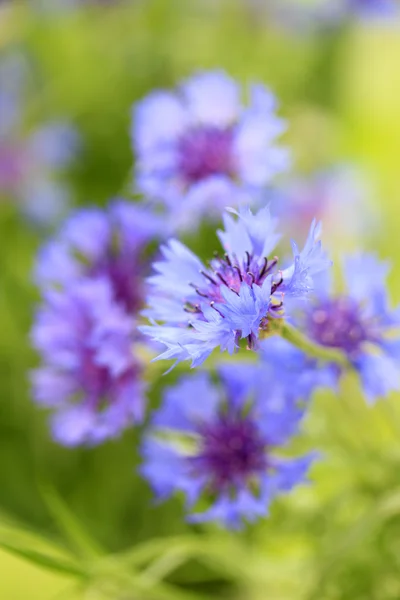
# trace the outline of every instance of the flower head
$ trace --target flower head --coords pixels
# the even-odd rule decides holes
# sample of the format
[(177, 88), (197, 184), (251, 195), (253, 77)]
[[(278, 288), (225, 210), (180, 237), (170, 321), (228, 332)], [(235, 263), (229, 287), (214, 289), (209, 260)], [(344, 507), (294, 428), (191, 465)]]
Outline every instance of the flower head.
[(35, 272), (36, 282), (44, 289), (51, 287), (66, 287), (78, 279), (84, 277), (101, 277), (109, 280), (115, 299), (129, 313), (134, 313), (144, 304), (143, 273), (146, 262), (144, 254), (146, 246), (150, 240), (162, 232), (162, 223), (155, 215), (144, 209), (124, 201), (114, 201), (107, 210), (96, 208), (79, 210), (68, 219), (56, 237), (43, 247), (38, 257)]
[(124, 201), (114, 201), (108, 210), (94, 209), (79, 210), (65, 223), (58, 235), (40, 251), (36, 266), (35, 276), (44, 296), (32, 332), (33, 344), (41, 355), (44, 365), (33, 374), (33, 389), (36, 400), (57, 409), (53, 421), (53, 433), (56, 440), (67, 445), (86, 443), (93, 444), (117, 435), (125, 428), (140, 420), (142, 415), (144, 385), (141, 379), (142, 367), (135, 353), (135, 344), (140, 338), (137, 328), (137, 316), (144, 303), (144, 273), (147, 263), (145, 250), (149, 241), (162, 230), (160, 222), (150, 212)]
[(31, 222), (41, 226), (54, 225), (63, 217), (70, 202), (69, 192), (65, 184), (60, 183), (59, 176), (72, 163), (80, 148), (80, 137), (77, 131), (71, 124), (61, 120), (46, 123), (26, 133), (24, 122), (24, 105), (23, 92), (26, 81), (27, 69), (26, 61), (22, 55), (15, 53), (3, 58), (0, 64), (0, 197), (16, 203), (24, 216)]
[(0, 193), (2, 199), (15, 201), (23, 214), (33, 223), (40, 225), (52, 225), (62, 217), (69, 203), (69, 194), (66, 186), (61, 184), (57, 177), (61, 172), (71, 164), (80, 147), (79, 135), (74, 127), (63, 121), (49, 122), (27, 133), (24, 127), (24, 116), (22, 95), (26, 73), (26, 65), (22, 56), (16, 55), (5, 58), (0, 65)]
[[(287, 491), (303, 481), (313, 457), (280, 458), (280, 451), (297, 431), (303, 412), (294, 396), (271, 380), (268, 389), (257, 384), (257, 375), (262, 375), (262, 367), (254, 365), (236, 364), (226, 366), (220, 370), (221, 384), (215, 385), (203, 372), (183, 379), (174, 387), (166, 390), (162, 407), (155, 414), (143, 446), (144, 463), (141, 472), (150, 483), (159, 498), (164, 499), (179, 491), (185, 494), (191, 522), (218, 521), (228, 527), (239, 528), (243, 521), (253, 521), (267, 514), (271, 500), (278, 494)], [(199, 398), (200, 402), (193, 402), (193, 397)]]
[(32, 373), (32, 382), (35, 401), (53, 410), (52, 429), (54, 437), (59, 443), (69, 446), (81, 444), (96, 444), (119, 435), (121, 431), (142, 419), (144, 403), (144, 385), (141, 380), (142, 365), (135, 355), (134, 347), (134, 321), (115, 303), (109, 281), (102, 279), (83, 279), (70, 285), (67, 290), (52, 290), (47, 292), (45, 300), (38, 311), (32, 333), (32, 343), (42, 356), (43, 365)]
[(398, 3), (394, 0), (346, 0), (348, 12), (367, 18), (376, 17), (392, 17), (398, 15)]
[(192, 359), (194, 367), (203, 361), (217, 345), (231, 352), (237, 347), (240, 339), (247, 338), (250, 349), (256, 346), (260, 330), (268, 330), (271, 319), (284, 316), (284, 294), (295, 298), (304, 297), (312, 288), (313, 276), (329, 267), (330, 263), (322, 249), (318, 236), (321, 228), (313, 223), (305, 247), (301, 252), (294, 244), (294, 263), (282, 271), (277, 269), (278, 257), (269, 258), (269, 254), (274, 248), (279, 238), (275, 231), (276, 222), (271, 217), (267, 207), (254, 214), (248, 209), (241, 209), (239, 213), (232, 211), (237, 218), (228, 213), (224, 217), (225, 230), (218, 232), (225, 254), (215, 256), (207, 267), (187, 248), (175, 239), (162, 248), (165, 260), (154, 263), (155, 274), (148, 279), (152, 290), (145, 313), (152, 321), (164, 321), (164, 325), (154, 324), (140, 328), (143, 332), (165, 345), (168, 351), (158, 358)]
[(389, 309), (385, 280), (388, 272), (388, 264), (379, 262), (372, 254), (353, 256), (346, 260), (344, 271), (347, 290), (340, 294), (330, 294), (320, 291), (313, 302), (309, 303), (299, 318), (299, 322), (309, 337), (320, 345), (338, 349), (344, 353), (359, 375), (367, 398), (372, 401), (394, 389), (400, 389), (400, 379), (398, 368), (400, 357), (400, 339), (397, 331), (400, 325), (400, 314), (398, 309), (394, 311)]
[(373, 197), (373, 186), (364, 173), (352, 165), (336, 165), (335, 167), (317, 172), (306, 178), (297, 177), (288, 179), (275, 189), (271, 212), (279, 217), (284, 228), (284, 233), (290, 236), (302, 234), (306, 235), (310, 221), (314, 217), (324, 222), (324, 239), (339, 241), (342, 248), (346, 242), (354, 246), (354, 238), (363, 238), (378, 227), (379, 216), (374, 208)]
[(175, 226), (193, 227), (201, 215), (218, 217), (222, 209), (228, 204), (238, 205), (245, 199), (248, 203), (247, 193), (263, 189), (273, 176), (285, 169), (288, 163), (287, 152), (275, 145), (275, 140), (285, 129), (284, 122), (275, 115), (276, 103), (272, 94), (261, 85), (251, 86), (249, 106), (245, 107), (241, 101), (239, 87), (234, 80), (221, 71), (199, 73), (187, 80), (176, 93), (161, 91), (152, 93), (135, 107), (132, 133), (134, 149), (137, 157), (136, 184), (139, 192), (166, 205)]

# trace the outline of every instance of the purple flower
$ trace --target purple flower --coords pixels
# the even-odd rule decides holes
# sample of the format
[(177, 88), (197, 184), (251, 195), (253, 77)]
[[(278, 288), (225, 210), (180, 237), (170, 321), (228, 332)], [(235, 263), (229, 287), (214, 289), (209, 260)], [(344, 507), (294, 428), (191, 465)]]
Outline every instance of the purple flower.
[(154, 238), (162, 233), (163, 223), (158, 217), (142, 207), (118, 199), (111, 204), (107, 210), (96, 208), (78, 210), (64, 224), (57, 236), (43, 247), (38, 256), (35, 271), (35, 278), (38, 285), (44, 289), (61, 286), (68, 287), (73, 282), (82, 277), (105, 278), (109, 280), (115, 300), (130, 314), (134, 314), (144, 303), (144, 290), (143, 277), (147, 262), (145, 258), (146, 245)]
[(250, 101), (247, 107), (241, 102), (239, 85), (222, 71), (200, 73), (187, 80), (176, 93), (165, 91), (153, 92), (134, 108), (132, 132), (134, 150), (137, 158), (136, 169), (136, 189), (148, 198), (166, 204), (169, 218), (174, 227), (192, 228), (197, 226), (198, 218), (203, 216), (219, 218), (221, 211), (225, 206), (249, 201), (248, 192), (254, 199), (276, 174), (284, 170), (288, 164), (288, 153), (275, 145), (275, 139), (286, 129), (283, 121), (276, 116), (276, 102), (274, 96), (262, 85), (253, 85), (250, 89)]
[(57, 180), (57, 176), (70, 165), (79, 150), (80, 142), (78, 133), (71, 125), (63, 121), (51, 122), (26, 133), (24, 126), (23, 99), (22, 95), (26, 73), (26, 65), (22, 56), (16, 54), (8, 57), (0, 63), (0, 198), (15, 201), (23, 214), (32, 223), (42, 226), (52, 225), (58, 222), (65, 213), (70, 201), (68, 189)]
[(321, 345), (341, 350), (358, 373), (367, 399), (372, 402), (379, 396), (387, 395), (390, 391), (400, 389), (399, 363), (400, 359), (400, 339), (398, 331), (400, 324), (400, 309), (393, 311), (389, 308), (385, 281), (389, 269), (387, 264), (379, 262), (374, 256), (366, 254), (346, 259), (344, 271), (347, 291), (338, 295), (320, 291), (313, 302), (309, 303), (297, 321), (310, 338)]
[(347, 8), (348, 12), (354, 13), (362, 17), (370, 18), (373, 17), (393, 17), (399, 14), (398, 11), (398, 4), (396, 0), (346, 0)]
[[(165, 259), (154, 264), (155, 275), (148, 279), (152, 290), (148, 301), (149, 307), (144, 313), (152, 320), (153, 325), (141, 327), (141, 331), (166, 346), (167, 350), (159, 358), (173, 358), (177, 361), (191, 359), (193, 366), (197, 366), (218, 346), (230, 352), (237, 348), (240, 339), (247, 338), (248, 347), (255, 348), (260, 330), (269, 330), (270, 319), (284, 316), (284, 296), (302, 298), (312, 289), (314, 276), (329, 267), (330, 263), (322, 249), (318, 236), (321, 228), (313, 223), (304, 249), (300, 251), (293, 245), (294, 263), (282, 271), (277, 268), (278, 258), (268, 258), (279, 238), (275, 231), (276, 221), (272, 219), (268, 208), (264, 208), (254, 214), (248, 209), (241, 209), (235, 218), (227, 213), (224, 218), (225, 230), (218, 233), (225, 253), (212, 259), (207, 267), (185, 246), (176, 240), (172, 240), (161, 249)], [(164, 325), (157, 325), (156, 321), (163, 321)]]
[(139, 310), (144, 304), (144, 273), (147, 265), (146, 250), (147, 244), (162, 231), (162, 222), (147, 210), (129, 203), (118, 200), (113, 202), (107, 210), (95, 208), (78, 211), (68, 219), (56, 237), (44, 246), (39, 254), (35, 271), (35, 278), (42, 291), (43, 299), (32, 332), (33, 344), (42, 356), (43, 366), (33, 374), (33, 388), (35, 400), (57, 409), (52, 421), (53, 435), (58, 442), (68, 445), (101, 443), (106, 438), (117, 436), (124, 428), (142, 420), (144, 384), (142, 380), (142, 367), (135, 353), (135, 344), (140, 338), (136, 322)]
[(32, 373), (33, 392), (36, 402), (54, 411), (51, 421), (53, 435), (56, 441), (67, 446), (86, 444), (92, 445), (117, 436), (126, 428), (141, 421), (143, 416), (145, 386), (141, 380), (142, 366), (135, 354), (134, 343), (134, 321), (115, 303), (109, 281), (101, 279), (85, 279), (72, 283), (67, 290), (52, 290), (46, 293), (45, 299), (37, 314), (31, 341), (42, 357), (43, 365)]
[(340, 238), (341, 248), (347, 240), (354, 246), (354, 238), (361, 238), (377, 229), (379, 221), (379, 215), (374, 207), (372, 195), (373, 186), (363, 172), (350, 165), (339, 165), (319, 172), (307, 178), (289, 178), (273, 191), (274, 197), (271, 207), (271, 212), (280, 218), (286, 235), (306, 235), (310, 222), (313, 217), (324, 222), (324, 239), (335, 240)]
[(287, 386), (287, 394), (293, 393), (299, 398), (308, 399), (317, 388), (337, 388), (337, 369), (335, 365), (320, 363), (281, 337), (275, 335), (262, 340), (259, 345), (259, 351), (261, 362), (257, 378), (258, 385), (262, 388), (269, 385), (269, 381), (279, 381), (281, 386)]
[[(257, 374), (262, 374), (262, 368), (252, 365), (237, 364), (225, 366), (220, 373), (221, 381), (217, 386), (203, 373), (181, 379), (176, 386), (165, 391), (163, 404), (155, 414), (143, 445), (144, 464), (141, 469), (142, 474), (150, 483), (157, 497), (163, 500), (177, 492), (184, 492), (190, 522), (217, 521), (230, 528), (239, 528), (245, 520), (250, 522), (266, 515), (273, 498), (303, 482), (313, 457), (309, 455), (295, 458), (282, 458), (281, 452), (298, 429), (303, 412), (293, 395), (271, 380), (268, 387), (256, 386)], [(193, 402), (193, 398), (201, 398), (201, 402)]]
[(267, 3), (261, 2), (260, 6), (254, 7), (254, 11), (259, 19), (269, 16), (275, 24), (289, 30), (294, 33), (314, 32), (344, 25), (352, 20), (363, 21), (373, 20), (392, 19), (399, 16), (398, 0), (317, 0), (307, 3), (296, 0), (271, 0)]

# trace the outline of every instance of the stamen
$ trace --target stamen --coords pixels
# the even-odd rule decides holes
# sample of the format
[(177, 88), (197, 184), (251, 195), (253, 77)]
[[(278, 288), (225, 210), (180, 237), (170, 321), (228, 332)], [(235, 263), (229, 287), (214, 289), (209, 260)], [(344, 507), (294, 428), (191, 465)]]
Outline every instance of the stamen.
[(223, 319), (224, 317), (217, 308), (216, 309), (215, 302), (213, 301), (210, 302), (210, 307), (214, 309)]
[(249, 272), (246, 274), (250, 277), (252, 281), (251, 280), (251, 284), (252, 286), (255, 282), (255, 277), (253, 273), (252, 272)]
[(236, 271), (239, 277), (241, 282), (243, 282), (243, 279), (242, 274), (240, 269), (237, 265), (233, 265), (235, 266), (233, 267)]
[(218, 285), (216, 281), (207, 273), (204, 271), (200, 271), (201, 274), (213, 284), (216, 285)]
[(268, 266), (268, 260), (265, 256), (264, 259), (264, 263), (262, 268), (259, 274), (259, 278), (262, 278), (265, 273), (266, 273)]
[(250, 266), (251, 261), (251, 257), (249, 252), (247, 250), (245, 253), (247, 258), (246, 263), (246, 270), (248, 270)]
[(196, 293), (200, 296), (205, 298), (209, 298), (208, 294), (200, 291), (198, 288), (195, 288)]
[(218, 278), (220, 279), (222, 283), (228, 287), (229, 287), (229, 286), (227, 282), (221, 274), (221, 273), (218, 272), (217, 275)]

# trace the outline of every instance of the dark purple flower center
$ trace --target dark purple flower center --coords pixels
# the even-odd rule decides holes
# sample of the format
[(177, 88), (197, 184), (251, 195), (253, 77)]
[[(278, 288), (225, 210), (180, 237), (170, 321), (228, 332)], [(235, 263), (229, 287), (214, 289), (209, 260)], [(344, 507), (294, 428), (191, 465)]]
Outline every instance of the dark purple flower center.
[(213, 175), (222, 175), (233, 176), (234, 172), (233, 143), (233, 133), (231, 129), (221, 129), (214, 127), (198, 127), (183, 135), (178, 144), (178, 168), (179, 172), (188, 183), (192, 184)]
[(81, 352), (79, 364), (79, 372), (75, 375), (84, 394), (85, 400), (91, 407), (99, 411), (111, 404), (121, 388), (134, 377), (137, 377), (139, 372), (139, 365), (132, 366), (117, 376), (113, 375), (108, 367), (99, 365), (96, 359), (96, 354), (91, 347), (83, 346)]
[(126, 309), (131, 314), (136, 313), (143, 305), (144, 298), (142, 269), (138, 264), (138, 255), (131, 256), (114, 254), (110, 254), (92, 268), (92, 274), (96, 276), (105, 276), (111, 283), (116, 301)]
[(360, 349), (362, 344), (367, 341), (372, 339), (373, 333), (369, 323), (363, 317), (360, 306), (355, 301), (350, 298), (342, 296), (334, 299), (326, 300), (317, 305), (310, 314), (308, 320), (308, 327), (309, 335), (321, 345), (338, 348), (350, 355), (356, 354)]
[(221, 491), (244, 484), (253, 477), (261, 474), (267, 469), (266, 444), (256, 424), (251, 419), (238, 416), (221, 416), (217, 422), (200, 428), (201, 442), (201, 447), (199, 455), (190, 459), (193, 463), (196, 472), (207, 475), (211, 491)]
[(102, 398), (108, 398), (113, 385), (113, 381), (107, 368), (96, 364), (95, 359), (95, 354), (92, 349), (84, 347), (82, 351), (80, 366), (79, 380), (87, 398), (92, 405), (97, 406), (100, 401), (101, 403)]
[[(231, 257), (227, 254), (222, 258), (218, 256), (210, 262), (210, 268), (202, 272), (204, 279), (204, 286), (193, 286), (200, 300), (208, 300), (211, 306), (215, 303), (224, 303), (225, 301), (221, 293), (221, 286), (225, 286), (236, 293), (239, 293), (241, 285), (244, 282), (250, 286), (254, 284), (261, 286), (265, 280), (274, 270), (278, 261), (277, 256), (270, 260), (266, 258), (259, 260), (246, 252), (246, 258), (242, 261)], [(275, 293), (283, 281), (278, 272), (276, 279), (273, 283), (271, 292)], [(190, 302), (187, 306), (188, 312), (200, 312), (200, 306), (195, 302)], [(281, 306), (277, 305), (272, 308), (278, 310)]]

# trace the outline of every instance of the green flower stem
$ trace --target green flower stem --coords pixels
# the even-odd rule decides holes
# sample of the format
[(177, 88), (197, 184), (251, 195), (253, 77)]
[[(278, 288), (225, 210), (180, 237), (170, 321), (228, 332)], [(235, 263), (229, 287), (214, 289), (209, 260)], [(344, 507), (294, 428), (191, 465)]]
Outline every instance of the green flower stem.
[(280, 335), (285, 339), (310, 356), (318, 360), (335, 363), (339, 366), (347, 369), (351, 368), (351, 364), (343, 353), (338, 350), (320, 345), (313, 342), (297, 329), (285, 322), (283, 322), (280, 331)]

